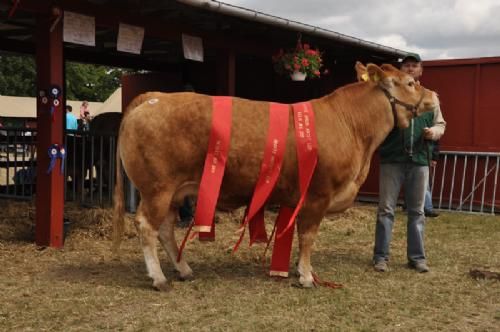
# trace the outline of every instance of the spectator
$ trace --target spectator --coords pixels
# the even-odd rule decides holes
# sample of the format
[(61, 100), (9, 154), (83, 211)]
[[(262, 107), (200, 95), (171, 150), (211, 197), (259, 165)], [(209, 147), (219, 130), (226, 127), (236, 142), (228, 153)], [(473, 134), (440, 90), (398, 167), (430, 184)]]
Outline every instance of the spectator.
[[(402, 184), (404, 184), (407, 207), (407, 252), (408, 266), (419, 272), (429, 272), (424, 247), (424, 227), (425, 223), (424, 206), (425, 193), (428, 186), (429, 176), (429, 144), (425, 144), (424, 140), (438, 140), (444, 132), (446, 124), (438, 106), (435, 111), (425, 113), (411, 120), (410, 126), (406, 129), (391, 132), (380, 147), (380, 169), (379, 188), (380, 192), (377, 216), (373, 261), (374, 271), (383, 272), (388, 271), (389, 250), (394, 220), (394, 211)], [(403, 58), (401, 70), (413, 77), (417, 85), (423, 69), (419, 55), (413, 54)]]
[(69, 130), (77, 130), (78, 128), (78, 122), (76, 116), (72, 114), (72, 106), (68, 105), (66, 105), (66, 129)]
[(91, 120), (92, 120), (89, 112), (87, 110), (84, 114), (84, 116), (81, 123), (82, 123), (81, 129), (84, 131), (90, 131), (90, 124)]
[[(438, 217), (439, 213), (435, 212), (432, 201), (432, 195), (431, 190), (430, 183), (429, 181), (427, 188), (425, 196), (424, 211), (425, 216), (431, 218)], [(432, 146), (432, 155), (430, 163), (430, 170), (434, 169), (436, 167), (438, 159), (439, 159), (439, 141), (431, 141), (430, 145)]]
[(82, 119), (82, 121), (85, 117), (85, 112), (88, 112), (90, 115), (89, 105), (88, 101), (83, 101), (81, 106), (80, 109), (80, 119)]

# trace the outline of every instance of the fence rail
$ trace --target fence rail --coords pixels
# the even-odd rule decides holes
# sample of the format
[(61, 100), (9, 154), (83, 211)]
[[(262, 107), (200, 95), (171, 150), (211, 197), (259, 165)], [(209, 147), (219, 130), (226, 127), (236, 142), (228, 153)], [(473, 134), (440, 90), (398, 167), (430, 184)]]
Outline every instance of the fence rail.
[[(439, 163), (431, 170), (430, 184), (435, 208), (444, 210), (494, 214), (499, 212), (498, 177), (500, 169), (500, 153), (478, 152), (441, 151)], [(115, 177), (115, 162), (116, 138), (113, 134), (92, 135), (88, 132), (78, 131), (68, 131), (65, 135), (64, 142), (67, 152), (64, 169), (66, 182), (64, 198), (68, 201), (77, 201), (86, 206), (105, 206), (111, 204)], [(1, 128), (0, 133), (0, 197), (23, 199), (31, 199), (35, 192), (36, 180), (36, 129)], [(128, 210), (134, 211), (137, 200), (134, 188), (126, 188)]]
[(498, 182), (498, 178), (500, 162), (500, 153), (481, 152), (440, 151), (440, 158), (437, 167), (432, 169), (431, 176), (431, 190), (435, 203), (436, 208), (440, 209), (494, 214), (499, 212), (499, 208), (500, 202), (497, 202)]
[[(105, 206), (112, 203), (112, 190), (114, 186), (116, 138), (113, 134), (92, 135), (88, 132), (80, 131), (66, 131), (64, 138), (64, 145), (67, 151), (64, 168), (66, 182), (65, 191), (65, 201), (77, 201), (86, 206)], [(2, 128), (0, 132), (0, 197), (22, 199), (31, 199), (35, 193), (36, 183), (37, 152), (36, 147), (36, 129)]]

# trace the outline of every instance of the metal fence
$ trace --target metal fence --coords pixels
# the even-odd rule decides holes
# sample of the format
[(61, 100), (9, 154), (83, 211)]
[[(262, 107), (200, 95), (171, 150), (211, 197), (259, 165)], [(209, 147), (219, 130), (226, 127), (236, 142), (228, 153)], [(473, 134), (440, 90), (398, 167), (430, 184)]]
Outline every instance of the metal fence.
[(474, 152), (440, 151), (440, 159), (436, 167), (432, 169), (431, 176), (431, 190), (435, 208), (445, 210), (474, 212), (495, 214), (499, 212), (499, 202), (497, 202), (498, 192), (498, 179), (500, 159), (500, 153), (482, 152)]
[[(108, 134), (92, 135), (88, 132), (78, 131), (67, 131), (64, 138), (64, 145), (67, 151), (64, 168), (66, 182), (65, 191), (65, 201), (76, 201), (87, 206), (105, 206), (112, 203), (112, 190), (114, 186), (115, 168), (116, 135)], [(36, 183), (37, 152), (36, 147), (36, 129), (1, 128), (0, 133), (0, 197), (20, 199), (31, 199), (35, 193)]]
[(36, 173), (36, 130), (11, 128), (2, 128), (0, 131), (0, 197), (13, 197), (21, 199), (30, 199), (34, 192), (34, 185)]

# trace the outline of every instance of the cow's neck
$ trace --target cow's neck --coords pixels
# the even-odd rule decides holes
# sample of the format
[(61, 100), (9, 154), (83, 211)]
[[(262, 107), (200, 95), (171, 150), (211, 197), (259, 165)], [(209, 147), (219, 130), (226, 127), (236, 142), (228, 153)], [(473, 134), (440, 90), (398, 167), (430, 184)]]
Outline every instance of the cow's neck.
[[(391, 107), (389, 102), (380, 89), (370, 84), (364, 83), (355, 83), (339, 89), (323, 98), (328, 105), (329, 110), (326, 110), (317, 115), (319, 121), (323, 121), (331, 124), (331, 128), (345, 129), (345, 135), (353, 135), (352, 139), (363, 145), (367, 149), (366, 152), (373, 151), (378, 147), (393, 128), (394, 123)], [(344, 124), (340, 127), (332, 122), (340, 122)]]

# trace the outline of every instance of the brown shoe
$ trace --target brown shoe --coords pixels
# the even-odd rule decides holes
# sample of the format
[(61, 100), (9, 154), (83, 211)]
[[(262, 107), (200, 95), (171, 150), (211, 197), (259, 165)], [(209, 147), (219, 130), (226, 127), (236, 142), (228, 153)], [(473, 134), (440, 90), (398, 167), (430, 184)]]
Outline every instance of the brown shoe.
[(375, 262), (373, 266), (374, 270), (378, 272), (387, 272), (388, 270), (388, 266), (386, 261), (382, 260), (381, 261)]
[(419, 273), (425, 273), (430, 271), (428, 270), (430, 270), (425, 261), (419, 261), (417, 262), (412, 262), (408, 263), (409, 268), (414, 269)]

